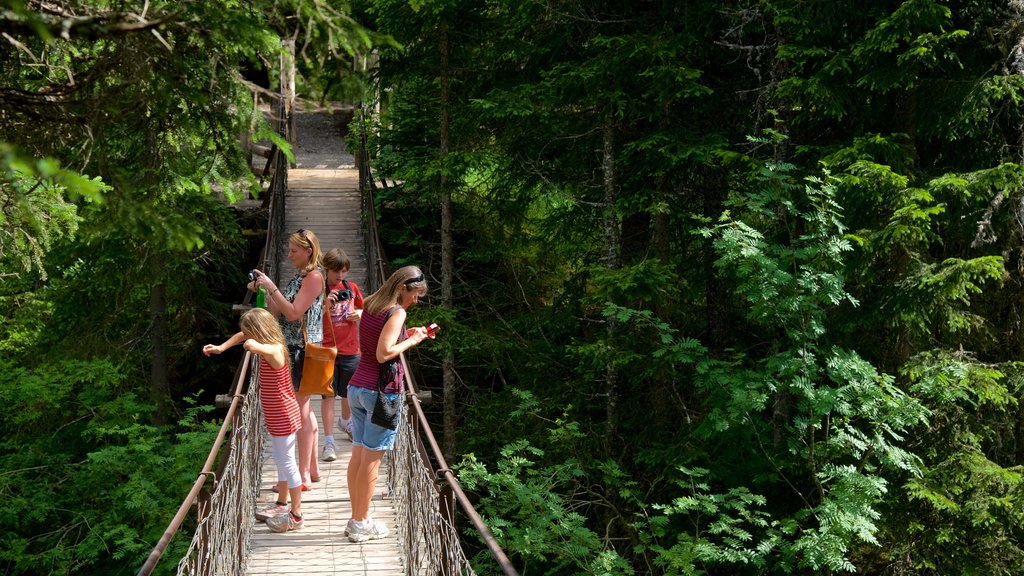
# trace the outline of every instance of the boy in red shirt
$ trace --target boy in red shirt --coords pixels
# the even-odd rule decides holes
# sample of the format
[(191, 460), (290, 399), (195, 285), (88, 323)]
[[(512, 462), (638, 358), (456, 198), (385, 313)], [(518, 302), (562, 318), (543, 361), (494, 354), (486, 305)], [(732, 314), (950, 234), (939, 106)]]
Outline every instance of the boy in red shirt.
[[(342, 414), (337, 423), (339, 428), (345, 431), (351, 440), (350, 412), (347, 396), (348, 382), (355, 371), (360, 357), (358, 321), (362, 313), (363, 295), (356, 283), (346, 280), (351, 264), (348, 256), (343, 250), (336, 248), (325, 253), (322, 260), (327, 275), (327, 308), (331, 313), (324, 315), (324, 334), (323, 345), (338, 348), (332, 386), (336, 395), (342, 398)], [(334, 397), (322, 396), (322, 414), (325, 439), (321, 457), (325, 461), (333, 461), (337, 458), (335, 441), (333, 435)]]

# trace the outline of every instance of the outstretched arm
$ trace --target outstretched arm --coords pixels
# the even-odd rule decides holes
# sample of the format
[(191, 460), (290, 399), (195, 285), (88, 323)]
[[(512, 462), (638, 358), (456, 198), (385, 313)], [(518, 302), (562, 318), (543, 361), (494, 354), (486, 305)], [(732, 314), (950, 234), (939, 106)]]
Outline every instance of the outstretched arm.
[(212, 354), (219, 354), (237, 344), (245, 340), (245, 336), (242, 332), (238, 332), (220, 345), (216, 345), (208, 344), (204, 346), (202, 350), (205, 355), (209, 356)]

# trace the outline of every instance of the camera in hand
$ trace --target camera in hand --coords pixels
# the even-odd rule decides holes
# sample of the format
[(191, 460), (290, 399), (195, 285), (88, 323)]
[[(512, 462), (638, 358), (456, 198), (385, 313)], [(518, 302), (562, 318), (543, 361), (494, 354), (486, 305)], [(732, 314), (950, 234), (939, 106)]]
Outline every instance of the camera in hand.
[(354, 295), (353, 290), (346, 288), (344, 289), (340, 289), (333, 291), (334, 297), (335, 295), (335, 300), (339, 302), (347, 300), (352, 299)]
[(257, 277), (256, 276), (256, 271), (255, 269), (248, 271), (248, 277), (250, 281), (255, 281)]
[(439, 330), (439, 325), (436, 323), (431, 323), (426, 328), (427, 332), (427, 336), (432, 339), (435, 338), (436, 334)]

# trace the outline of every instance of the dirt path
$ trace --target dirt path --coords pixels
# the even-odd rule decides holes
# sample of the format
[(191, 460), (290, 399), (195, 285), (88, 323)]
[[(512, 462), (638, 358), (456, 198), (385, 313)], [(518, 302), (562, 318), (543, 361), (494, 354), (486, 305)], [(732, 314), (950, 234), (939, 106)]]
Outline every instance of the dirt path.
[(297, 168), (313, 169), (318, 168), (328, 169), (349, 168), (354, 166), (354, 156), (347, 150), (343, 137), (347, 130), (347, 124), (351, 116), (350, 110), (336, 107), (302, 110), (297, 106), (295, 113), (296, 147), (295, 152)]

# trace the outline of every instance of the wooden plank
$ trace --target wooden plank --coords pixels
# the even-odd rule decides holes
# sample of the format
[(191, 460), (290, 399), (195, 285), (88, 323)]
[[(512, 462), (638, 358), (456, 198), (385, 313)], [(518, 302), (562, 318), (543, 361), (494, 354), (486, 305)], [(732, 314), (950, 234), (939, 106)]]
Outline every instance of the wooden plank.
[[(346, 473), (352, 446), (345, 435), (335, 433), (339, 458), (333, 462), (320, 462), (321, 481), (313, 484), (303, 495), (304, 525), (300, 530), (283, 534), (271, 533), (264, 524), (257, 523), (249, 541), (246, 574), (256, 576), (300, 573), (309, 575), (354, 573), (381, 576), (404, 573), (404, 551), (400, 549), (396, 535), (396, 512), (390, 499), (385, 497), (387, 479), (382, 467), (371, 506), (371, 516), (384, 522), (393, 533), (386, 538), (357, 544), (349, 542), (343, 532), (351, 515)], [(367, 264), (363, 249), (358, 188), (358, 171), (353, 168), (342, 170), (290, 170), (285, 219), (285, 230), (310, 229), (316, 233), (324, 250), (341, 246), (352, 259), (351, 279), (365, 284)], [(262, 475), (260, 508), (275, 499), (276, 469), (271, 457), (268, 438)], [(277, 264), (284, 280), (294, 274), (290, 263), (285, 259)], [(321, 399), (314, 396), (312, 410), (319, 420)], [(323, 441), (321, 422), (320, 447)]]
[(290, 170), (288, 175), (289, 183), (289, 189), (313, 189), (326, 187), (339, 189), (358, 190), (359, 182), (358, 171), (353, 168), (347, 169), (326, 169), (314, 170), (302, 169)]
[[(349, 277), (364, 285), (369, 266), (363, 253), (364, 243), (362, 235), (361, 204), (358, 189), (358, 171), (353, 168), (344, 170), (289, 170), (289, 187), (286, 203), (286, 230), (309, 229), (316, 233), (324, 251), (337, 247), (346, 251), (353, 262)], [(286, 260), (279, 264), (283, 279), (289, 277), (293, 270)]]
[[(387, 538), (351, 544), (343, 532), (352, 513), (348, 496), (346, 471), (351, 455), (352, 445), (343, 434), (336, 436), (339, 458), (333, 462), (320, 462), (321, 481), (313, 484), (311, 490), (303, 493), (304, 526), (299, 530), (280, 534), (270, 532), (263, 523), (257, 523), (249, 540), (246, 575), (257, 576), (295, 573), (312, 574), (349, 574), (390, 575), (404, 573), (404, 556), (394, 532), (396, 528), (396, 512), (390, 499), (385, 497), (387, 477), (382, 466), (371, 507), (371, 516), (384, 522), (393, 532)], [(264, 464), (261, 471), (261, 507), (275, 499), (276, 469), (270, 454), (270, 445), (267, 437)], [(312, 409), (319, 419), (321, 398), (313, 397)]]

